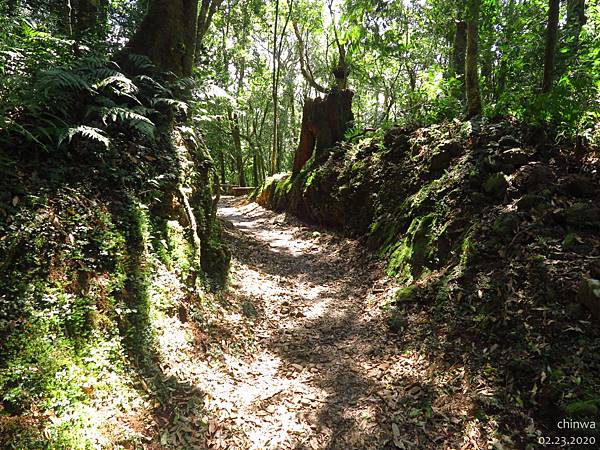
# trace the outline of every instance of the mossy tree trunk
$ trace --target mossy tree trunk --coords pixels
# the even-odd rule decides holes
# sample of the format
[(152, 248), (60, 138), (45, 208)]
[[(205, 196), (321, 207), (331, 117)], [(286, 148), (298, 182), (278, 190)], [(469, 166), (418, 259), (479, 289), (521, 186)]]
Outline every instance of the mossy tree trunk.
[(460, 88), (459, 95), (461, 99), (465, 100), (465, 67), (467, 40), (467, 24), (464, 17), (465, 11), (465, 4), (464, 0), (459, 0), (456, 5), (456, 11), (457, 17), (455, 21), (455, 26), (452, 53), (451, 72), (456, 78), (460, 80)]
[(581, 31), (587, 20), (585, 12), (585, 0), (567, 0), (567, 27), (570, 34), (574, 37), (574, 42), (576, 46), (578, 44)]
[(482, 106), (480, 92), (478, 68), (478, 25), (481, 0), (468, 0), (467, 7), (467, 19), (466, 23), (467, 37), (465, 72), (466, 104), (467, 102), (467, 117), (473, 117), (480, 114)]
[(192, 71), (196, 46), (198, 14), (198, 0), (150, 0), (148, 10), (139, 28), (128, 44), (127, 51), (147, 56), (162, 70), (173, 72), (176, 76), (190, 76)]
[(554, 67), (559, 17), (560, 5), (560, 0), (549, 0), (549, 6), (545, 40), (544, 66), (542, 88), (542, 93), (546, 93), (550, 91), (552, 87)]
[(228, 115), (230, 126), (231, 133), (233, 142), (234, 150), (233, 154), (238, 175), (238, 182), (239, 186), (244, 187), (246, 186), (246, 182), (244, 168), (244, 164), (242, 150), (240, 130), (239, 122), (239, 118), (238, 114), (229, 109)]

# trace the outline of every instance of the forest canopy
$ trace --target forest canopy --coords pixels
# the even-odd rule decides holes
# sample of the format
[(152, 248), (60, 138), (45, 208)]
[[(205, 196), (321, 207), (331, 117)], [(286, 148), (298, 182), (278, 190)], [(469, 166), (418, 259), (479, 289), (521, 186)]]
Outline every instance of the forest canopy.
[[(4, 117), (17, 106), (31, 101), (26, 95), (30, 77), (57, 66), (69, 66), (83, 56), (111, 55), (116, 61), (125, 43), (135, 53), (150, 54), (163, 69), (184, 73), (196, 81), (189, 114), (202, 132), (224, 182), (259, 185), (268, 175), (292, 167), (305, 98), (321, 97), (337, 85), (335, 70), (341, 67), (345, 84), (353, 91), (352, 108), (354, 120), (344, 128), (348, 136), (359, 134), (366, 128), (384, 129), (392, 124), (425, 125), (464, 115), (507, 116), (555, 128), (559, 136), (596, 141), (598, 132), (600, 59), (599, 32), (600, 8), (595, 0), (542, 1), (496, 0), (416, 1), (354, 0), (339, 1), (293, 0), (286, 1), (220, 0), (181, 3), (180, 16), (167, 1), (99, 1), (48, 2), (42, 1), (3, 1), (1, 32), (3, 78), (0, 85)], [(170, 34), (159, 33), (150, 19), (144, 27), (141, 19), (148, 10)], [(170, 52), (186, 49), (184, 66), (172, 65)], [(188, 14), (191, 7), (199, 17), (197, 23), (185, 24)], [(182, 35), (173, 37), (173, 29)]]

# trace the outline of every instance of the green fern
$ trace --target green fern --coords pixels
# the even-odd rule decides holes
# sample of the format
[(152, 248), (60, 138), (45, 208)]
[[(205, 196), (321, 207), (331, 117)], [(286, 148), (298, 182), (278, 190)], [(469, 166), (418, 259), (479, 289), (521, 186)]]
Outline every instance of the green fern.
[(139, 112), (146, 113), (149, 111), (145, 108), (141, 108), (137, 110), (121, 107), (112, 107), (108, 108), (101, 108), (100, 110), (102, 121), (106, 126), (110, 122), (119, 122), (128, 124), (143, 134), (151, 138), (154, 138), (155, 126), (152, 121)]
[(142, 70), (152, 70), (156, 68), (156, 67), (148, 57), (144, 55), (129, 53), (127, 58), (134, 64), (135, 68)]
[(83, 77), (72, 71), (59, 68), (43, 71), (37, 83), (37, 88), (44, 92), (45, 96), (57, 91), (84, 91), (91, 92), (94, 90)]
[(166, 105), (172, 108), (177, 111), (180, 111), (186, 114), (190, 106), (185, 102), (171, 98), (158, 97), (152, 100), (151, 103), (152, 106), (161, 105)]
[(97, 89), (109, 86), (113, 86), (117, 88), (117, 92), (127, 94), (133, 94), (137, 92), (138, 88), (131, 79), (120, 73), (118, 73), (107, 77), (97, 82), (92, 86)]
[(46, 144), (41, 141), (34, 133), (37, 129), (37, 126), (35, 130), (34, 128), (34, 132), (30, 131), (26, 128), (18, 123), (14, 122), (9, 125), (9, 130), (18, 134), (24, 137), (27, 141), (32, 142), (40, 146), (43, 150), (48, 152), (49, 150)]
[(103, 133), (100, 129), (83, 125), (80, 126), (69, 128), (62, 134), (59, 140), (58, 145), (60, 146), (65, 139), (67, 139), (69, 143), (75, 135), (80, 135), (85, 138), (102, 144), (107, 150), (110, 145), (110, 139), (106, 136)]
[(163, 85), (153, 78), (147, 75), (139, 75), (135, 77), (135, 81), (140, 84), (144, 84), (149, 86), (153, 92), (158, 92), (164, 96), (172, 97), (173, 95), (172, 91), (168, 88)]

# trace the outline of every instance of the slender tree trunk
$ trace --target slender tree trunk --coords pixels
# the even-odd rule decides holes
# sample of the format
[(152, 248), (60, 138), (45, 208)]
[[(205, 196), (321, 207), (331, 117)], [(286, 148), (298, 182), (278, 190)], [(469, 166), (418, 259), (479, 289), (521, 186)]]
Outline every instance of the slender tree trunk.
[(246, 186), (246, 183), (244, 167), (240, 133), (239, 120), (238, 114), (230, 110), (228, 114), (229, 116), (231, 131), (234, 147), (234, 160), (236, 168), (238, 175), (238, 182), (239, 186), (244, 187)]
[(482, 106), (480, 92), (478, 68), (478, 25), (480, 5), (481, 0), (469, 0), (467, 7), (467, 44), (466, 51), (465, 74), (467, 113), (467, 117), (473, 117), (480, 114)]
[(570, 37), (572, 36), (573, 39), (570, 45), (571, 49), (571, 55), (575, 56), (579, 48), (580, 33), (587, 20), (585, 13), (585, 0), (567, 0), (567, 16), (566, 25), (567, 31)]
[(460, 81), (460, 98), (465, 99), (465, 65), (467, 41), (467, 23), (463, 20), (456, 20), (456, 28), (453, 47), (453, 70), (454, 74)]
[(63, 26), (65, 35), (72, 39), (73, 35), (73, 8), (70, 0), (63, 0), (63, 8), (62, 16), (63, 16), (62, 20), (64, 24)]
[(560, 5), (560, 0), (549, 0), (548, 20), (547, 21), (545, 44), (544, 62), (544, 66), (542, 88), (542, 93), (546, 93), (550, 91), (552, 87), (555, 57)]
[(258, 172), (258, 163), (257, 152), (258, 152), (256, 148), (253, 149), (252, 158), (252, 175), (254, 186), (259, 186), (260, 182)]
[[(215, 13), (222, 4), (224, 0), (201, 0), (197, 22), (196, 37), (196, 50), (201, 48), (203, 39), (207, 32), (212, 22), (212, 19)], [(195, 57), (196, 63), (201, 52), (197, 51)]]
[(277, 154), (278, 145), (277, 140), (278, 135), (277, 131), (278, 121), (278, 97), (277, 74), (278, 58), (277, 53), (277, 39), (278, 33), (277, 33), (279, 13), (279, 0), (276, 0), (274, 25), (273, 30), (273, 59), (272, 82), (273, 117), (272, 143), (271, 152), (271, 172), (272, 174), (276, 172), (278, 155)]
[(226, 177), (225, 166), (224, 155), (222, 150), (218, 150), (218, 158), (220, 169), (220, 173), (221, 183), (226, 183)]

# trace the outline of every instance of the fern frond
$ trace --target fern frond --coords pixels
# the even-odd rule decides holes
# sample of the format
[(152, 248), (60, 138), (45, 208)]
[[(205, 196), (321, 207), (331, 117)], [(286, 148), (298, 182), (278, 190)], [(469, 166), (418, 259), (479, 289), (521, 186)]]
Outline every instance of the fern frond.
[(101, 80), (94, 84), (94, 88), (98, 89), (103, 87), (112, 86), (116, 87), (118, 91), (127, 94), (132, 94), (137, 92), (138, 88), (131, 79), (120, 73), (118, 73), (107, 77)]
[(159, 98), (154, 98), (151, 102), (151, 106), (160, 105), (166, 105), (178, 111), (185, 113), (189, 110), (189, 105), (185, 102), (171, 98), (157, 97)]
[[(113, 107), (109, 108), (105, 108), (101, 109), (101, 116), (102, 120), (106, 125), (109, 122), (119, 122), (128, 124), (146, 136), (153, 138), (155, 131), (155, 125), (150, 119), (132, 109), (121, 107)], [(142, 111), (146, 111), (145, 107)]]
[(92, 88), (84, 78), (72, 71), (59, 68), (48, 70), (42, 73), (37, 83), (37, 87), (43, 91), (47, 96), (50, 92), (63, 91), (86, 91), (91, 92)]
[(137, 69), (145, 70), (149, 69), (153, 69), (156, 67), (152, 62), (147, 56), (133, 53), (128, 53), (128, 59), (134, 64)]
[(147, 75), (139, 75), (135, 77), (135, 81), (141, 84), (147, 84), (155, 91), (157, 91), (166, 96), (174, 96), (171, 90), (163, 85), (153, 78)]
[(13, 121), (10, 125), (9, 130), (17, 133), (24, 137), (27, 141), (32, 142), (38, 145), (44, 150), (48, 152), (49, 150), (46, 144), (40, 141), (32, 132), (28, 130), (23, 126)]
[(87, 139), (103, 144), (106, 149), (108, 149), (110, 144), (110, 139), (101, 132), (103, 131), (97, 128), (81, 125), (80, 126), (69, 128), (64, 132), (62, 134), (59, 140), (58, 145), (60, 146), (65, 139), (68, 139), (68, 142), (70, 142), (74, 136), (78, 134)]

